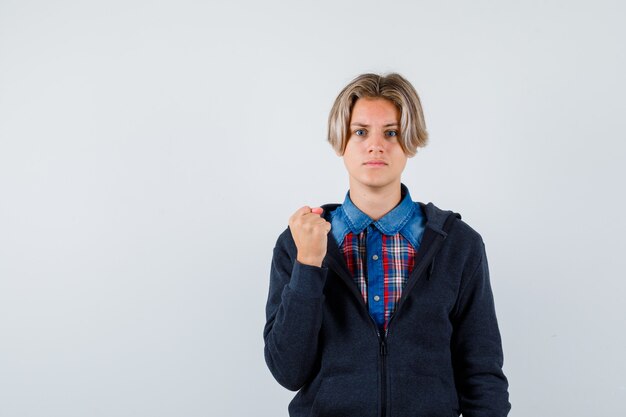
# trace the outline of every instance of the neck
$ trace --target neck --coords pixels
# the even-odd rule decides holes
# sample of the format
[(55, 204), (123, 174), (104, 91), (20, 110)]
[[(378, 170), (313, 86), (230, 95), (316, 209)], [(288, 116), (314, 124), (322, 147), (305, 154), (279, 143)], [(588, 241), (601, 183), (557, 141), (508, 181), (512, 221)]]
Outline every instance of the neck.
[(378, 220), (398, 205), (401, 200), (401, 187), (400, 182), (392, 186), (377, 188), (353, 187), (351, 183), (349, 196), (352, 202), (364, 213), (374, 220)]

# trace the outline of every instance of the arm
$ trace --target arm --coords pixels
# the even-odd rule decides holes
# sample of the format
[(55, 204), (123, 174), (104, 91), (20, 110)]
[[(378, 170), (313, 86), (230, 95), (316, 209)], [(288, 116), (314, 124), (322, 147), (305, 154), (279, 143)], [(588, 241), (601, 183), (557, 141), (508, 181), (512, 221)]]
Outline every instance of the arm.
[(508, 382), (502, 370), (503, 362), (503, 355), (500, 335), (497, 322), (484, 244), (480, 242), (481, 258), (475, 269), (462, 279), (459, 296), (453, 318), (454, 331), (451, 345), (455, 376), (461, 411), (464, 417), (505, 417), (511, 408), (508, 399)]
[(298, 390), (307, 382), (313, 370), (317, 357), (318, 336), (322, 321), (323, 287), (326, 279), (327, 269), (303, 264), (293, 260), (284, 249), (277, 245), (274, 252), (270, 277), (270, 288), (266, 310), (267, 319), (264, 331), (266, 363), (277, 381), (290, 390)]
[(270, 287), (266, 310), (266, 323), (264, 331), (266, 363), (277, 381), (285, 387), (294, 391), (299, 389), (308, 382), (318, 364), (318, 338), (322, 322), (323, 290), (328, 270), (320, 265), (326, 252), (327, 233), (330, 229), (330, 224), (320, 217), (321, 209), (312, 209), (304, 207), (291, 216), (289, 229), (280, 237), (274, 250), (270, 278)]

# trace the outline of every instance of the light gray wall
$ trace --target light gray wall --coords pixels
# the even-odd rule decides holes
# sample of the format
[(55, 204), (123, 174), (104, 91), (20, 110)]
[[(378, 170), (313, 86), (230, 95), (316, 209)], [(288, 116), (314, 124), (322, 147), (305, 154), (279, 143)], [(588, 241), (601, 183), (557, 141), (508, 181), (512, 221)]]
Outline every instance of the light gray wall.
[(274, 241), (297, 206), (342, 200), (348, 184), (343, 165), (325, 142), (325, 118), (338, 91), (359, 72), (401, 71), (421, 93), (431, 137), (430, 145), (410, 161), (403, 177), (414, 198), (460, 212), (486, 241), (504, 346), (514, 417), (578, 417), (619, 415), (626, 395), (626, 342), (624, 204), (626, 108), (625, 3), (618, 1), (457, 1), (453, 2), (329, 1), (306, 2), (250, 1), (1, 1), (0, 6), (0, 413), (1, 417), (168, 416), (280, 416), (293, 394), (275, 383), (264, 364), (262, 334), (270, 258)]

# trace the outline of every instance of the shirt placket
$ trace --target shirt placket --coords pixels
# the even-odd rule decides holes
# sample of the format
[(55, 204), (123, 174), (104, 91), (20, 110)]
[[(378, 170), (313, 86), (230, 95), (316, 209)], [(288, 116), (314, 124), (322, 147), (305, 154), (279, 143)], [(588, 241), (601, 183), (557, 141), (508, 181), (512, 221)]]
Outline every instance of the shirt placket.
[(378, 325), (380, 329), (384, 328), (385, 313), (384, 296), (384, 275), (382, 245), (382, 235), (378, 229), (373, 225), (369, 225), (367, 229), (366, 257), (367, 261), (367, 268), (368, 306), (370, 314)]

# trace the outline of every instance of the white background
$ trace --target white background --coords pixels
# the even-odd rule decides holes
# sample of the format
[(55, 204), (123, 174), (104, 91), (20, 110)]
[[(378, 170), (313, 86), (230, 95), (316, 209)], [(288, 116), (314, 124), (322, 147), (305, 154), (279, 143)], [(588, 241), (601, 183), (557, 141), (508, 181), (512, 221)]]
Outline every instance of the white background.
[(343, 165), (325, 142), (327, 113), (341, 87), (362, 72), (400, 72), (413, 82), (422, 97), (431, 143), (409, 163), (403, 177), (414, 199), (457, 211), (486, 241), (503, 342), (514, 417), (619, 416), (626, 396), (626, 340), (624, 212), (626, 80), (626, 8), (622, 1), (281, 1), (82, 1), (0, 0), (0, 417), (171, 416), (282, 416), (293, 394), (275, 383), (264, 363), (262, 333), (271, 251), (291, 212), (302, 205), (341, 201), (348, 187)]

